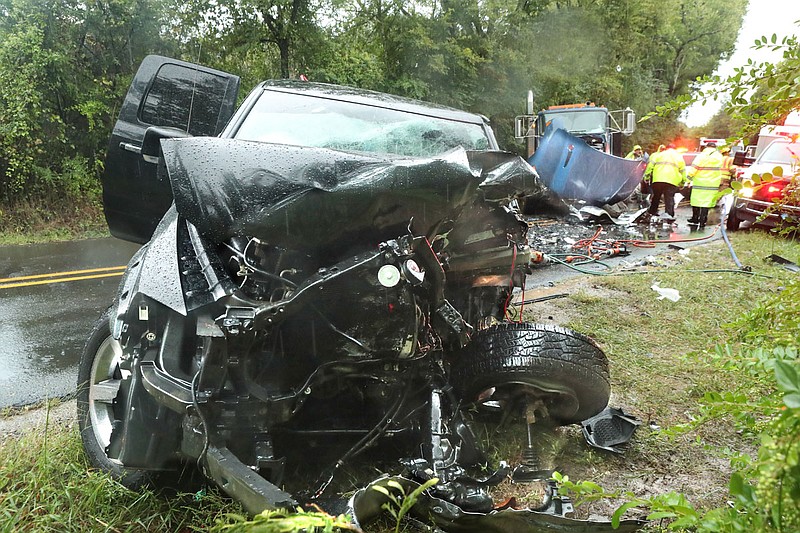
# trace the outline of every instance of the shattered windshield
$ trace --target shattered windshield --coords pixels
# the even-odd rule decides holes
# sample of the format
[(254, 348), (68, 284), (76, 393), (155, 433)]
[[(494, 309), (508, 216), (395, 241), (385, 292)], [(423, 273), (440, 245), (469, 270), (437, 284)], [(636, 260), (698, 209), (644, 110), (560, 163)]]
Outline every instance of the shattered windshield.
[(544, 114), (546, 124), (554, 120), (558, 127), (566, 130), (572, 133), (604, 133), (606, 130), (607, 120), (605, 111), (600, 109), (593, 109), (589, 110), (584, 109), (572, 111), (546, 112)]
[(482, 127), (477, 124), (454, 121), (396, 110), (311, 96), (269, 91), (264, 91), (239, 128), (235, 136), (240, 139), (301, 146), (416, 157), (427, 157), (441, 154), (460, 146), (467, 150), (489, 150), (489, 141)]

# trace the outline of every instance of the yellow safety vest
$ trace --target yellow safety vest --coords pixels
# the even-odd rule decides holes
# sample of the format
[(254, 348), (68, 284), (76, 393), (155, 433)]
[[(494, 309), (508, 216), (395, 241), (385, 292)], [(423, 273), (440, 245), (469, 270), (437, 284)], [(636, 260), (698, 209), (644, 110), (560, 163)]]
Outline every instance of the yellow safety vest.
[(716, 148), (707, 148), (698, 156), (689, 168), (687, 173), (692, 179), (692, 192), (690, 202), (693, 207), (714, 207), (718, 199), (718, 192), (723, 178), (730, 173), (731, 158), (725, 157)]
[(645, 172), (645, 176), (650, 178), (653, 183), (663, 182), (673, 184), (679, 188), (686, 179), (686, 170), (685, 163), (681, 154), (674, 149), (669, 149), (652, 154)]

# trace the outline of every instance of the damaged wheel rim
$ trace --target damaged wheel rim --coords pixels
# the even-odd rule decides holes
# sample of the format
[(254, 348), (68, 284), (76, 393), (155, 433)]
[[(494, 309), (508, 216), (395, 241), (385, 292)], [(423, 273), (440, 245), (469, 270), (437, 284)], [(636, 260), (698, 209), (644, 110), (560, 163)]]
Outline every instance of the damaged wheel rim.
[(115, 420), (114, 411), (114, 401), (118, 394), (124, 375), (120, 367), (120, 363), (122, 356), (122, 349), (118, 341), (109, 336), (99, 346), (91, 368), (90, 385), (88, 397), (88, 408), (93, 434), (101, 449), (106, 449), (110, 443)]

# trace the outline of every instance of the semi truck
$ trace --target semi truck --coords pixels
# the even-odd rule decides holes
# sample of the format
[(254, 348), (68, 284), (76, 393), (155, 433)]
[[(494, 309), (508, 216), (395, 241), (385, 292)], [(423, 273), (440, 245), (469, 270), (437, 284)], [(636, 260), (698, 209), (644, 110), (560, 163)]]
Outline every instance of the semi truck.
[(593, 205), (611, 204), (624, 200), (632, 194), (641, 180), (645, 166), (642, 161), (623, 159), (621, 141), (623, 136), (631, 135), (635, 129), (636, 115), (630, 108), (611, 112), (605, 107), (596, 105), (592, 102), (551, 106), (534, 114), (533, 94), (529, 90), (526, 114), (515, 117), (515, 136), (526, 143), (526, 159), (533, 166), (550, 189), (564, 199), (581, 201)]
[(548, 126), (554, 124), (572, 135), (581, 139), (592, 148), (605, 153), (622, 157), (621, 137), (631, 135), (635, 129), (636, 115), (630, 108), (610, 112), (606, 107), (597, 105), (593, 102), (553, 105), (539, 111), (534, 115), (533, 93), (528, 92), (527, 114), (515, 118), (515, 136), (519, 139), (526, 139), (527, 157), (532, 156), (541, 143)]

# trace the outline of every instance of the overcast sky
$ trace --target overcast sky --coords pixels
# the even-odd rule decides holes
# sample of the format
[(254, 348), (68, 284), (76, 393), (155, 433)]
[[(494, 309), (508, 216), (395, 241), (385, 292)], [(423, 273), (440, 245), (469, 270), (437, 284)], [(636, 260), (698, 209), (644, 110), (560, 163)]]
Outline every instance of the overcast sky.
[[(762, 50), (756, 51), (751, 48), (757, 38), (777, 34), (779, 40), (784, 36), (800, 34), (800, 27), (797, 22), (800, 18), (800, 0), (750, 0), (748, 10), (746, 14), (738, 37), (735, 51), (729, 60), (721, 64), (717, 72), (721, 76), (732, 74), (734, 68), (742, 66), (746, 63), (748, 58), (753, 58), (756, 62), (767, 61), (776, 61), (780, 59), (780, 54), (775, 54)], [(684, 122), (691, 127), (703, 125), (721, 108), (721, 103), (711, 101), (704, 105), (696, 104), (687, 109), (683, 116)]]

